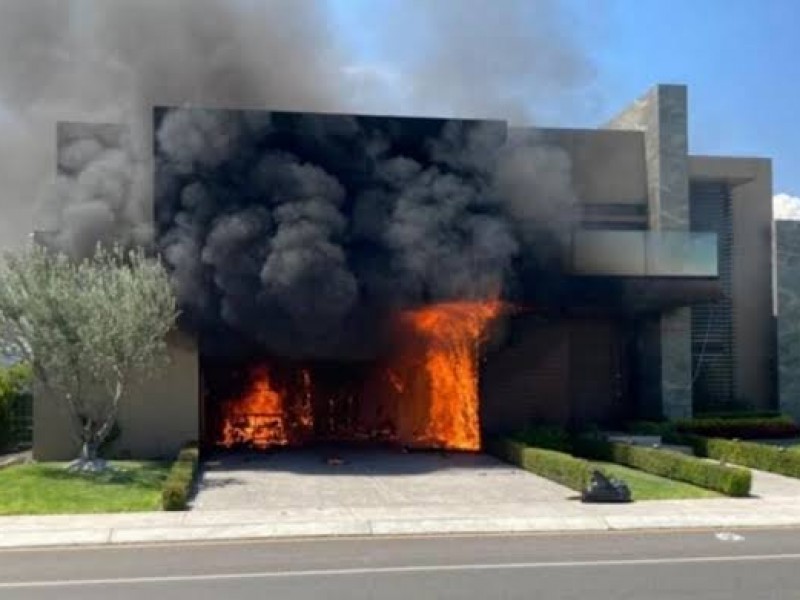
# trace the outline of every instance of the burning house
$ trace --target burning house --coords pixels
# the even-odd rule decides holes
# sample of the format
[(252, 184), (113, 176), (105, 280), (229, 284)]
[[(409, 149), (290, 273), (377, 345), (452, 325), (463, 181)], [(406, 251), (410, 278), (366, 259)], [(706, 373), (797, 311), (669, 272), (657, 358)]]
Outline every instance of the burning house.
[[(689, 156), (686, 88), (658, 85), (606, 126), (598, 129), (517, 128), (500, 121), (463, 120), (163, 107), (153, 110), (152, 215), (143, 222), (130, 203), (108, 201), (130, 189), (132, 174), (124, 168), (125, 132), (120, 127), (62, 123), (59, 128), (59, 172), (63, 186), (104, 173), (106, 185), (93, 197), (71, 202), (63, 211), (62, 223), (82, 223), (49, 232), (48, 241), (79, 254), (87, 240), (112, 239), (151, 243), (169, 267), (183, 313), (171, 343), (173, 363), (159, 379), (147, 384), (121, 409), (117, 452), (137, 456), (168, 455), (187, 439), (199, 439), (206, 448), (265, 448), (328, 442), (398, 444), (408, 448), (480, 450), (482, 436), (541, 423), (612, 426), (630, 418), (689, 417), (695, 409), (773, 406), (774, 338), (771, 287), (771, 173), (768, 159)], [(74, 451), (53, 404), (38, 395), (35, 402), (34, 453), (41, 459), (68, 458)]]

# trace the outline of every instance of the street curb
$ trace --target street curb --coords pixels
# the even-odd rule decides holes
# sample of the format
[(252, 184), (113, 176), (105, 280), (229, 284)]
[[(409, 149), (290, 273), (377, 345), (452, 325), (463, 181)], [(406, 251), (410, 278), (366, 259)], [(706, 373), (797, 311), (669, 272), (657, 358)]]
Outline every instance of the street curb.
[(0, 549), (138, 544), (136, 543), (178, 543), (212, 541), (261, 540), (294, 538), (412, 536), (462, 534), (577, 533), (581, 532), (707, 529), (800, 526), (800, 519), (793, 517), (784, 518), (754, 514), (736, 516), (683, 515), (676, 517), (655, 516), (651, 517), (599, 516), (479, 519), (393, 519), (318, 521), (281, 521), (257, 523), (230, 523), (211, 525), (187, 525), (77, 529), (37, 529), (0, 531)]

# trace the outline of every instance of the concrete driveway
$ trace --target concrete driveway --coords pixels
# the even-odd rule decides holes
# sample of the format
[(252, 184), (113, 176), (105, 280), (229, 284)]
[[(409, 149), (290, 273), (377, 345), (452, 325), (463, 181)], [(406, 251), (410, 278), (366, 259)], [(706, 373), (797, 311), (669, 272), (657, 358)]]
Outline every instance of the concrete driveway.
[(495, 504), (566, 503), (576, 492), (485, 455), (429, 452), (405, 453), (386, 450), (340, 450), (310, 449), (305, 450), (282, 450), (269, 454), (232, 454), (215, 457), (204, 464), (197, 495), (193, 503), (194, 510), (358, 509), (369, 508), (390, 510), (424, 506), (434, 508), (471, 506), (484, 511)]

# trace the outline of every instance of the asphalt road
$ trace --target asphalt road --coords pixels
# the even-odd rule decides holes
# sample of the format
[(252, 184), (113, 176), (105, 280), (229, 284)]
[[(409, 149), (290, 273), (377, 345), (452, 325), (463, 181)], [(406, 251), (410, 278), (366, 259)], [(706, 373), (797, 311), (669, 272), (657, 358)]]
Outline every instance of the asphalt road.
[(614, 600), (639, 599), (710, 599), (739, 600), (800, 598), (800, 530), (748, 530), (733, 532), (606, 533), (571, 535), (460, 536), (456, 537), (340, 539), (0, 551), (0, 599), (49, 599), (70, 600), (167, 598), (175, 600), (289, 598), (293, 600), (428, 599), (488, 600), (525, 598)]

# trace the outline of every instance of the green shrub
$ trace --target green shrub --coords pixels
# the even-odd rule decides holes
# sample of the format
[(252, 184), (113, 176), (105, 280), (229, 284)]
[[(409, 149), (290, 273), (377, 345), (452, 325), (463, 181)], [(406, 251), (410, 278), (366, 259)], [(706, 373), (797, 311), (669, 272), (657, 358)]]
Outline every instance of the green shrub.
[(556, 451), (526, 446), (524, 442), (505, 438), (488, 440), (486, 444), (486, 451), (504, 460), (531, 472), (556, 482), (577, 491), (583, 491), (590, 480), (591, 468), (587, 461)]
[(567, 453), (571, 453), (571, 437), (569, 433), (562, 428), (554, 426), (537, 426), (527, 428), (520, 433), (513, 436), (514, 439), (532, 447), (553, 450)]
[(183, 446), (179, 452), (177, 459), (178, 462), (186, 463), (190, 463), (196, 466), (199, 462), (199, 449), (196, 443), (192, 442)]
[(186, 486), (182, 482), (170, 480), (164, 483), (162, 491), (162, 508), (166, 511), (182, 511), (186, 509), (188, 501), (188, 494)]
[(30, 416), (32, 399), (31, 390), (32, 371), (29, 365), (25, 363), (19, 363), (8, 366), (0, 366), (0, 451), (5, 450), (21, 442), (30, 442), (30, 431), (21, 430), (24, 426), (30, 427), (30, 423), (23, 425), (21, 417)]
[(164, 483), (162, 490), (162, 506), (165, 511), (178, 511), (186, 509), (193, 484), (199, 468), (199, 451), (196, 443), (192, 442), (185, 445), (179, 452)]
[(692, 445), (696, 454), (722, 461), (792, 477), (800, 478), (800, 453), (769, 445), (749, 442), (734, 441), (715, 438), (706, 438), (699, 436), (686, 436), (685, 441)]
[(589, 458), (622, 464), (656, 475), (693, 484), (702, 487), (720, 492), (729, 496), (748, 496), (751, 485), (751, 473), (746, 469), (716, 464), (672, 451), (636, 446), (628, 444), (598, 440), (581, 439), (576, 441), (576, 449), (580, 454)]
[(756, 438), (777, 438), (792, 437), (800, 435), (800, 428), (794, 420), (787, 416), (779, 416), (775, 417), (751, 418), (698, 418), (675, 421), (675, 428), (678, 433), (695, 434), (707, 437), (751, 439)]

